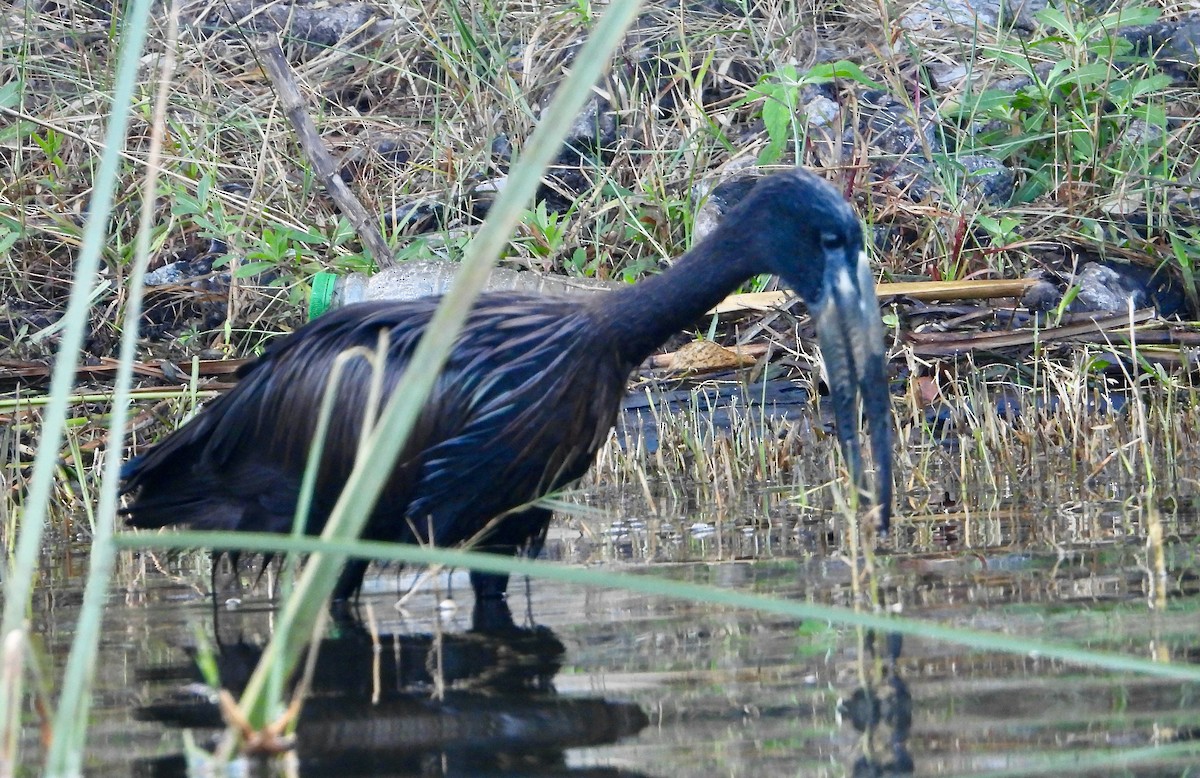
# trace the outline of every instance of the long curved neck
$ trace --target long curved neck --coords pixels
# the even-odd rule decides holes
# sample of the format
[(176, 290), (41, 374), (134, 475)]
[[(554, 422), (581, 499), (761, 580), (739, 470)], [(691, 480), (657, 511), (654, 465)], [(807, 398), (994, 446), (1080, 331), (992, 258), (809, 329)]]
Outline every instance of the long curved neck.
[(694, 323), (728, 294), (752, 275), (749, 244), (718, 230), (663, 273), (643, 280), (630, 287), (595, 297), (587, 302), (591, 315), (596, 321), (597, 333), (631, 366), (637, 366), (672, 335)]

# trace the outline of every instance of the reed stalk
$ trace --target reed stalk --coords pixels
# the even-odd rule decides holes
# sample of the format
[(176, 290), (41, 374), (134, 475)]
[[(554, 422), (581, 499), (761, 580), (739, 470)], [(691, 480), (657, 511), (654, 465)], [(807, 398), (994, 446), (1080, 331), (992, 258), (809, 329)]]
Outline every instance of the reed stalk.
[[(486, 220), (466, 250), (461, 271), (428, 326), (365, 448), (370, 454), (360, 456), (321, 534), (321, 541), (331, 543), (357, 538), (456, 339), (498, 256), (540, 184), (543, 171), (557, 153), (568, 130), (639, 9), (641, 0), (615, 0), (607, 9), (574, 62), (573, 69), (558, 90)], [(252, 726), (261, 727), (281, 712), (281, 702), (267, 693), (273, 673), (291, 674), (312, 633), (313, 627), (332, 590), (346, 554), (323, 552), (317, 543), (293, 591), (280, 610), (277, 627), (239, 703)]]
[[(149, 17), (151, 0), (134, 0), (128, 5), (120, 26), (118, 62), (113, 87), (110, 116), (89, 204), (67, 309), (62, 320), (59, 347), (54, 364), (48, 401), (42, 419), (42, 428), (22, 516), (19, 535), (11, 569), (4, 576), (4, 605), (0, 628), (6, 646), (13, 637), (27, 631), (26, 619), (48, 511), (66, 416), (102, 253), (107, 243), (107, 232), (130, 119), (130, 106), (138, 83), (138, 69)], [(71, 708), (55, 720), (65, 728), (56, 734), (47, 776), (81, 774), (82, 733), (86, 728), (86, 709), (68, 699)], [(0, 711), (4, 711), (9, 726), (17, 726), (23, 697), (21, 673), (10, 684), (0, 687)], [(94, 609), (86, 615), (93, 629), (97, 629), (102, 615), (102, 602), (99, 610)], [(115, 476), (106, 490), (110, 511), (115, 512)], [(124, 367), (126, 388), (133, 359), (131, 352)], [(90, 694), (90, 685), (70, 691), (85, 698)], [(118, 445), (110, 458), (119, 461)], [(15, 737), (6, 737), (7, 742), (16, 742)], [(112, 533), (110, 514), (108, 536)]]
[[(166, 41), (154, 109), (134, 259), (130, 272), (104, 467), (94, 528), (87, 579), (74, 639), (67, 661), (53, 728), (53, 740), (47, 756), (47, 776), (82, 776), (88, 717), (104, 611), (116, 558), (116, 549), (112, 542), (119, 499), (120, 470), (129, 410), (133, 369), (139, 344), (138, 326), (141, 318), (144, 287), (143, 280), (151, 255), (151, 244), (169, 85), (174, 68), (179, 9), (178, 0), (173, 1), (168, 12)], [(140, 50), (147, 17), (134, 14), (125, 23), (142, 27), (139, 38), (130, 30), (125, 49)]]

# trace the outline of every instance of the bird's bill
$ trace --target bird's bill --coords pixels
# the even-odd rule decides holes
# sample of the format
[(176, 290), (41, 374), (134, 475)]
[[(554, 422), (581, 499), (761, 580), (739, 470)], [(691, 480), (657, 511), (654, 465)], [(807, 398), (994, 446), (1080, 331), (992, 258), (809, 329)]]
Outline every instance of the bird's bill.
[(889, 526), (892, 507), (892, 419), (885, 365), (883, 326), (875, 293), (874, 281), (864, 252), (831, 251), (826, 257), (820, 302), (810, 308), (815, 320), (835, 414), (837, 433), (848, 467), (856, 485), (861, 491), (866, 483), (859, 439), (859, 397), (869, 430), (869, 440), (875, 467), (875, 486), (874, 501), (879, 510), (879, 529), (885, 533)]

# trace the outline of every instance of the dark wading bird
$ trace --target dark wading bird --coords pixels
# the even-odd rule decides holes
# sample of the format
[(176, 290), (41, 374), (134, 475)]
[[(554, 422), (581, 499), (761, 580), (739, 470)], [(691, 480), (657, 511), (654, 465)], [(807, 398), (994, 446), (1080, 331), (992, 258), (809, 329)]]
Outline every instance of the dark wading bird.
[[(864, 481), (858, 430), (859, 396), (870, 428), (880, 526), (887, 529), (891, 503), (891, 421), (883, 352), (883, 331), (859, 223), (852, 209), (829, 183), (801, 169), (763, 178), (707, 238), (666, 272), (619, 291), (578, 300), (495, 293), (479, 298), (362, 534), (368, 539), (448, 546), (475, 539), (479, 549), (500, 554), (539, 553), (552, 514), (529, 503), (583, 476), (613, 425), (631, 373), (668, 337), (692, 324), (737, 286), (758, 273), (778, 274), (804, 299), (817, 325), (844, 456), (860, 488)], [(393, 390), (439, 301), (427, 300), (363, 303), (332, 312), (272, 344), (261, 358), (239, 371), (240, 382), (178, 431), (126, 465), (124, 490), (135, 494), (127, 509), (129, 525), (146, 529), (186, 522), (199, 529), (289, 532), (322, 396), (336, 356), (353, 347), (376, 348), (382, 330), (388, 333), (383, 395)], [(320, 532), (353, 465), (371, 378), (364, 359), (348, 360), (322, 456), (307, 531)], [(368, 562), (351, 559), (337, 583), (334, 598), (344, 600), (359, 590)], [(477, 600), (504, 598), (509, 576), (471, 573)]]

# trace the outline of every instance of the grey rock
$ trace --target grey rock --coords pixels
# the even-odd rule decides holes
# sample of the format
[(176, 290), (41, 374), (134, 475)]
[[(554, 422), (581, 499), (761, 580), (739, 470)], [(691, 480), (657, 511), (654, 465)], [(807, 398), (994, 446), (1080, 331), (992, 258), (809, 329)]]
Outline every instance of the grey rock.
[(1125, 262), (1107, 261), (1097, 261), (1084, 264), (1074, 277), (1060, 275), (1043, 270), (1033, 271), (1025, 277), (1038, 280), (1022, 297), (1022, 304), (1031, 310), (1048, 311), (1058, 307), (1067, 291), (1072, 288), (1078, 288), (1075, 296), (1065, 309), (1071, 313), (1122, 313), (1132, 307), (1136, 309), (1154, 307), (1161, 316), (1172, 315), (1185, 307), (1185, 300), (1182, 291), (1171, 274)]
[(694, 197), (702, 202), (693, 219), (692, 235), (698, 241), (713, 231), (729, 209), (742, 200), (759, 179), (758, 174), (748, 173), (728, 178), (715, 184), (704, 182), (696, 186), (693, 193)]
[(259, 0), (230, 0), (205, 6), (211, 11), (197, 22), (202, 30), (224, 34), (243, 36), (247, 30), (257, 32), (274, 32), (289, 41), (313, 44), (312, 54), (348, 42), (359, 42), (380, 38), (394, 26), (395, 21), (381, 14), (375, 5), (368, 3), (320, 3), (302, 0), (292, 2), (264, 3)]
[(1072, 312), (1087, 311), (1119, 311), (1128, 308), (1131, 302), (1134, 308), (1144, 307), (1146, 303), (1146, 295), (1144, 287), (1140, 284), (1134, 284), (1131, 280), (1114, 269), (1097, 263), (1088, 263), (1076, 277), (1074, 285), (1078, 287), (1078, 294), (1068, 307)]
[(840, 111), (840, 107), (835, 101), (819, 93), (811, 99), (806, 101), (803, 108), (805, 117), (810, 127), (816, 127), (823, 128), (832, 126)]
[(1149, 123), (1141, 119), (1135, 119), (1130, 122), (1121, 135), (1123, 145), (1135, 146), (1157, 144), (1166, 132), (1163, 128)]
[(966, 175), (965, 184), (974, 190), (987, 202), (998, 205), (1008, 203), (1013, 194), (1015, 186), (1015, 174), (999, 160), (991, 156), (980, 154), (955, 156), (955, 162), (962, 166)]
[[(859, 95), (859, 106), (862, 119), (859, 130), (872, 146), (886, 153), (901, 156), (918, 155), (923, 157), (926, 152), (939, 153), (942, 148), (937, 116), (923, 107), (919, 116), (914, 117), (908, 104), (885, 92), (874, 90), (866, 90)], [(853, 144), (853, 136), (845, 140)]]
[(1193, 14), (1177, 20), (1138, 27), (1130, 27), (1120, 31), (1121, 37), (1133, 44), (1135, 54), (1143, 56), (1152, 56), (1161, 69), (1181, 80), (1194, 80), (1194, 70), (1200, 63), (1200, 15)]
[(227, 273), (213, 274), (213, 262), (217, 255), (210, 253), (193, 259), (183, 259), (171, 262), (146, 273), (143, 279), (144, 285), (148, 287), (171, 285), (187, 286), (206, 291), (220, 291), (228, 287), (229, 277)]
[(915, 202), (923, 201), (933, 189), (934, 183), (930, 175), (933, 164), (910, 157), (903, 156), (894, 158), (878, 160), (871, 165), (871, 176), (877, 180), (890, 182), (907, 197)]
[(914, 32), (941, 33), (951, 28), (957, 27), (969, 32), (979, 27), (994, 29), (1000, 22), (1002, 9), (999, 0), (926, 0), (926, 2), (913, 6), (897, 21), (901, 28)]

